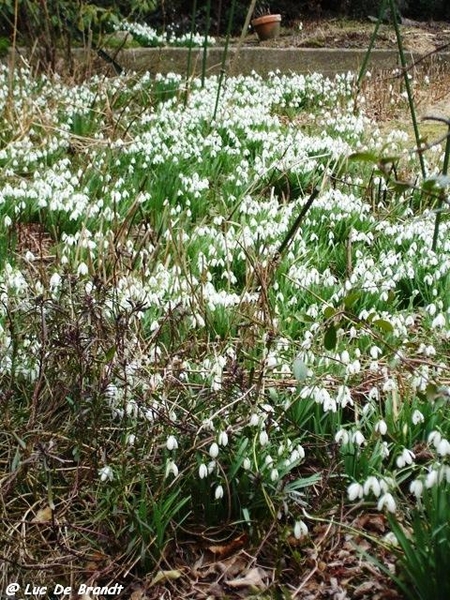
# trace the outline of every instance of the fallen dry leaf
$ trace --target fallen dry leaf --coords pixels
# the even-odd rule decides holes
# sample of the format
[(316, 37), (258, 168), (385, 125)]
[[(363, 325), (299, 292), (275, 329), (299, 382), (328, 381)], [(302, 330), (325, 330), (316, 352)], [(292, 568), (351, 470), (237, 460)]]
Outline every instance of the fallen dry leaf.
[(37, 511), (36, 516), (32, 519), (31, 523), (47, 523), (52, 521), (53, 510), (48, 506), (44, 508)]
[(223, 559), (228, 557), (242, 549), (248, 541), (248, 534), (244, 532), (244, 533), (227, 543), (222, 545), (213, 545), (206, 547), (215, 557), (219, 559)]
[(370, 594), (374, 595), (375, 590), (379, 590), (381, 586), (379, 584), (374, 578), (373, 580), (365, 582), (356, 587), (353, 592), (353, 597), (356, 599), (364, 597), (366, 594)]
[(106, 564), (111, 562), (111, 558), (106, 554), (102, 552), (98, 551), (92, 551), (86, 558), (86, 563), (84, 567), (84, 571), (88, 574), (92, 574), (96, 572), (101, 570)]
[(226, 582), (227, 586), (231, 587), (235, 589), (240, 589), (248, 587), (257, 589), (262, 590), (266, 588), (267, 586), (264, 581), (265, 574), (262, 570), (257, 567), (250, 570), (244, 577), (237, 578)]
[(373, 531), (377, 533), (384, 533), (386, 530), (386, 517), (382, 514), (375, 514), (369, 513), (360, 516), (355, 522), (355, 527), (362, 530)]
[(233, 556), (221, 561), (215, 561), (206, 565), (205, 568), (196, 570), (196, 574), (199, 579), (204, 579), (209, 578), (212, 576), (221, 575), (225, 575), (230, 578), (234, 577), (244, 571), (247, 566), (247, 561), (239, 555), (235, 555)]
[(168, 581), (175, 580), (181, 577), (182, 575), (181, 571), (177, 570), (169, 570), (165, 571), (161, 570), (157, 572), (157, 573), (150, 583), (150, 587), (151, 587), (163, 581)]
[(147, 598), (146, 592), (145, 592), (144, 588), (140, 587), (131, 593), (130, 598), (130, 600), (146, 600)]

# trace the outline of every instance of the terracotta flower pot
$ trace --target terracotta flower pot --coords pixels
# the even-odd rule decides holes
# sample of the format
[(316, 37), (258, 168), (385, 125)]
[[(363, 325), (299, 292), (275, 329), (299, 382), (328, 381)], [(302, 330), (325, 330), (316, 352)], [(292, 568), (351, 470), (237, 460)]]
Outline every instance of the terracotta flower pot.
[(281, 18), (281, 14), (267, 14), (252, 20), (251, 24), (257, 35), (260, 41), (262, 41), (276, 38), (280, 32)]

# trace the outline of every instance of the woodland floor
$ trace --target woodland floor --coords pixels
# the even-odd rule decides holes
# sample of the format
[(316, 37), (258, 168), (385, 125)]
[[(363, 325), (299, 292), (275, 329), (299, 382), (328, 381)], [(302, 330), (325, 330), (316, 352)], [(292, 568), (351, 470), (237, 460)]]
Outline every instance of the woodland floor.
[[(315, 523), (306, 542), (300, 542), (294, 538), (281, 541), (269, 531), (261, 544), (256, 548), (247, 537), (234, 531), (186, 532), (173, 544), (160, 564), (160, 572), (149, 574), (148, 578), (131, 584), (125, 591), (125, 597), (135, 600), (163, 600), (184, 598), (201, 600), (246, 598), (300, 600), (326, 599), (341, 600), (399, 600), (403, 597), (393, 588), (393, 584), (367, 556), (376, 557), (385, 567), (394, 570), (395, 561), (394, 556), (374, 540), (381, 540), (390, 529), (383, 514), (367, 511), (367, 507), (346, 505), (344, 498), (330, 498), (330, 505), (340, 507), (340, 512), (332, 508)], [(374, 23), (329, 19), (297, 23), (283, 30), (278, 40), (260, 43), (253, 34), (248, 36), (245, 44), (266, 47), (367, 48), (374, 28)], [(441, 49), (450, 50), (450, 23), (416, 23), (402, 26), (405, 49), (427, 53)], [(438, 107), (444, 111), (449, 107), (448, 79), (434, 85), (427, 94), (418, 94), (419, 110), (424, 114), (427, 110), (427, 101), (431, 101), (434, 109)], [(392, 127), (406, 120), (405, 113), (396, 113), (377, 91), (371, 110), (374, 116)], [(395, 32), (392, 26), (382, 24), (374, 48), (396, 48)], [(317, 500), (328, 492), (325, 488), (316, 490)], [(92, 571), (101, 570), (102, 564), (93, 562), (90, 566)]]
[[(222, 541), (201, 535), (174, 548), (163, 569), (176, 573), (176, 581), (166, 581), (148, 588), (148, 582), (140, 582), (132, 595), (133, 600), (148, 600), (180, 597), (200, 599), (274, 598), (312, 600), (320, 599), (349, 600), (399, 600), (403, 597), (393, 588), (393, 584), (368, 556), (375, 557), (388, 569), (395, 570), (395, 557), (377, 543), (389, 530), (385, 517), (379, 513), (370, 513), (362, 507), (345, 507), (345, 500), (335, 504), (341, 506), (342, 514), (330, 514), (315, 524), (308, 542), (299, 544), (294, 538), (286, 540), (285, 557), (274, 561), (275, 557), (284, 554), (279, 540), (272, 539), (269, 531), (264, 544), (258, 549), (237, 533), (230, 532), (228, 537), (221, 531)], [(332, 19), (291, 24), (283, 29), (278, 39), (260, 43), (254, 35), (249, 35), (244, 44), (266, 47), (367, 48), (374, 28), (374, 23)], [(450, 49), (450, 22), (430, 23), (407, 23), (401, 27), (405, 49), (426, 54), (431, 52)], [(427, 111), (450, 112), (447, 72), (445, 78), (436, 77), (428, 94), (423, 90), (417, 94), (418, 109), (422, 117)], [(408, 123), (408, 110), (393, 111), (376, 93), (370, 112), (375, 119), (390, 127)], [(385, 49), (396, 49), (395, 29), (389, 25), (381, 25), (374, 48)], [(426, 132), (433, 137), (437, 132), (430, 123)], [(292, 545), (299, 545), (293, 551)]]

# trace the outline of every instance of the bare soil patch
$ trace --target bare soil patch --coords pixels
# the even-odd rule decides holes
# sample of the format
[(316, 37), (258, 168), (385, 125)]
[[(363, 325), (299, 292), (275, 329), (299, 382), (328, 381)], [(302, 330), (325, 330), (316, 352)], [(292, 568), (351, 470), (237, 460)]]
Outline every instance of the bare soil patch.
[[(293, 23), (288, 27), (282, 28), (282, 33), (278, 39), (264, 42), (259, 42), (256, 35), (249, 36), (246, 43), (250, 45), (260, 45), (266, 47), (297, 48), (334, 48), (363, 49), (368, 47), (375, 25), (370, 21), (355, 21), (340, 19), (320, 19)], [(405, 49), (420, 53), (425, 53), (440, 49), (446, 46), (447, 51), (450, 47), (450, 22), (419, 22), (407, 21), (401, 28)], [(378, 49), (396, 49), (396, 37), (393, 25), (382, 24), (379, 29), (374, 47)]]

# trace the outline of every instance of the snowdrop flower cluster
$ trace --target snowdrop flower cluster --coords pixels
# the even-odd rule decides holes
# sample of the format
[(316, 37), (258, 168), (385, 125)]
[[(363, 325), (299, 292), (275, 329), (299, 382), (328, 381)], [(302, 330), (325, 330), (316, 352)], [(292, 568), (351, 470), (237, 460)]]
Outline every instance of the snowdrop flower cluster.
[[(449, 339), (448, 273), (450, 269), (450, 223), (441, 222), (439, 253), (429, 252), (435, 220), (433, 211), (413, 212), (405, 197), (397, 204), (398, 220), (367, 201), (360, 171), (349, 171), (343, 185), (328, 186), (328, 179), (343, 158), (356, 150), (376, 151), (387, 143), (393, 150), (406, 142), (402, 133), (368, 135), (369, 119), (354, 110), (351, 74), (329, 79), (319, 75), (271, 75), (227, 78), (213, 122), (218, 77), (191, 81), (185, 104), (178, 101), (186, 81), (181, 75), (117, 77), (106, 83), (99, 77), (69, 89), (62, 81), (43, 78), (38, 82), (23, 70), (13, 91), (16, 110), (34, 124), (42, 117), (52, 126), (40, 132), (35, 124), (20, 138), (11, 132), (0, 152), (5, 177), (0, 190), (0, 226), (9, 237), (16, 225), (41, 215), (57, 246), (48, 276), (36, 276), (36, 254), (29, 248), (16, 263), (4, 261), (0, 274), (0, 372), (7, 376), (15, 360), (16, 374), (36, 381), (42, 344), (35, 332), (25, 331), (17, 349), (7, 322), (10, 314), (39, 316), (37, 297), (56, 303), (64, 299), (68, 281), (81, 283), (85, 300), (101, 312), (105, 327), (121, 327), (126, 341), (113, 358), (95, 357), (104, 367), (103, 403), (109, 415), (124, 428), (128, 451), (138, 451), (144, 432), (157, 435), (162, 475), (172, 480), (184, 477), (185, 439), (178, 428), (188, 411), (202, 410), (195, 433), (199, 446), (194, 469), (199, 481), (211, 485), (211, 498), (220, 503), (226, 498), (224, 474), (239, 442), (243, 444), (237, 473), (250, 479), (257, 473), (274, 489), (308, 457), (302, 444), (303, 423), (295, 423), (295, 408), (305, 406), (336, 427), (331, 433), (342, 456), (351, 448), (356, 464), (368, 454), (375, 465), (370, 476), (348, 485), (349, 500), (371, 500), (381, 510), (396, 511), (396, 472), (414, 473), (410, 493), (419, 499), (425, 490), (450, 480), (448, 435), (434, 430), (427, 441), (434, 458), (421, 470), (414, 446), (393, 442), (408, 394), (418, 402), (401, 429), (419, 436), (427, 424), (428, 407), (419, 403), (432, 381), (446, 371), (441, 342)], [(323, 178), (320, 192), (293, 239), (273, 279), (264, 281), (276, 252), (305, 203), (305, 197), (318, 175)], [(262, 387), (251, 399), (244, 395), (237, 373), (251, 364)], [(323, 350), (324, 307), (335, 309), (336, 349)], [(5, 108), (11, 86), (7, 69), (0, 66), (0, 108)], [(150, 29), (133, 28), (133, 36), (146, 36), (149, 44), (173, 43), (173, 35), (162, 39)], [(120, 95), (121, 109), (111, 108), (114, 136), (103, 118), (102, 108)], [(175, 365), (169, 349), (185, 336), (189, 343)], [(293, 363), (296, 356), (305, 363), (304, 378), (293, 382)], [(99, 480), (106, 484), (117, 477), (112, 465), (98, 470)], [(311, 128), (280, 118), (302, 111)], [(195, 389), (186, 406), (178, 406), (182, 385)], [(298, 539), (307, 534), (306, 524), (296, 520), (293, 533)], [(90, 169), (74, 167), (88, 156)], [(260, 332), (270, 321), (271, 339)], [(153, 98), (143, 109), (136, 98)], [(88, 130), (89, 144), (79, 142)], [(270, 311), (262, 308), (265, 292)], [(390, 192), (382, 178), (379, 187)], [(355, 304), (345, 302), (356, 293)], [(309, 131), (320, 126), (320, 135)]]
[(389, 490), (391, 489), (393, 484), (392, 480), (387, 480), (382, 478), (378, 478), (374, 476), (369, 476), (363, 484), (355, 482), (349, 485), (347, 491), (348, 497), (350, 501), (360, 500), (371, 495), (378, 499), (377, 502), (377, 507), (380, 511), (385, 508), (390, 512), (394, 513), (396, 510), (396, 503), (393, 495)]
[[(145, 46), (155, 47), (162, 46), (188, 46), (199, 47), (203, 45), (205, 36), (195, 32), (191, 38), (191, 34), (183, 34), (179, 35), (172, 29), (169, 26), (166, 33), (162, 35), (150, 26), (143, 24), (123, 21), (115, 26), (116, 31), (123, 31), (131, 33), (135, 39)], [(215, 39), (209, 35), (207, 41), (208, 45), (215, 45)]]

